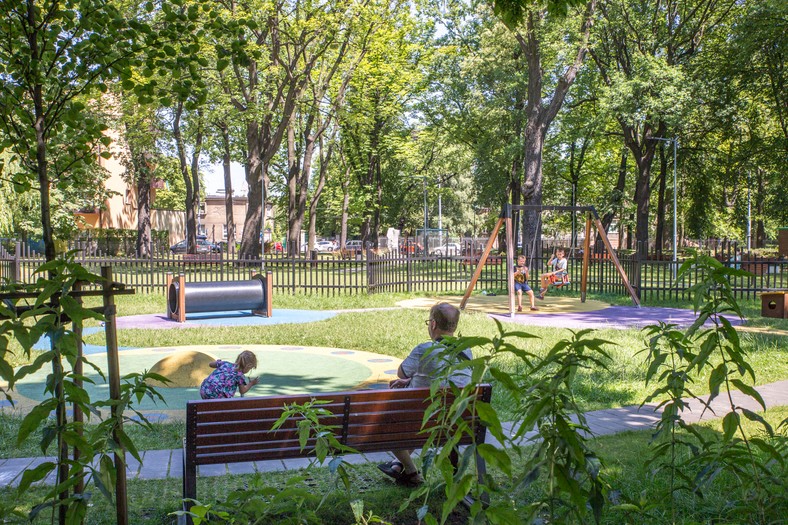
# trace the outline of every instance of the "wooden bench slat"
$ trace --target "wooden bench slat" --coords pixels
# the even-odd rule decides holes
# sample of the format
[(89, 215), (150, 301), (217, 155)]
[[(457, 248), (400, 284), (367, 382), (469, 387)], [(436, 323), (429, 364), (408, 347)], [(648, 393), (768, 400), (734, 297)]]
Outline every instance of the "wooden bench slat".
[[(268, 406), (267, 401), (263, 407), (256, 407), (256, 400), (269, 398), (244, 398), (250, 400), (254, 399), (255, 403), (250, 403), (252, 406), (239, 410), (226, 409), (205, 411), (203, 407), (195, 413), (195, 420), (198, 425), (206, 423), (214, 423), (229, 424), (236, 421), (263, 420), (277, 420), (282, 413), (284, 405)], [(427, 405), (424, 398), (412, 398), (396, 399), (384, 402), (378, 401), (362, 401), (352, 398), (352, 414), (383, 413), (394, 411), (413, 411), (423, 413)], [(344, 415), (344, 399), (343, 401), (320, 406), (321, 409), (326, 410), (333, 414)]]
[(418, 399), (423, 400), (428, 394), (428, 389), (398, 389), (396, 390), (367, 390), (340, 392), (322, 393), (307, 395), (300, 394), (292, 395), (251, 397), (224, 399), (198, 400), (187, 401), (187, 405), (193, 405), (198, 413), (202, 412), (243, 411), (253, 408), (279, 408), (293, 403), (303, 404), (312, 400), (323, 401), (332, 401), (336, 404), (342, 404), (346, 396), (350, 396), (354, 403), (389, 401), (399, 401), (409, 399)]
[[(260, 448), (253, 450), (247, 448), (235, 449), (230, 447), (218, 450), (207, 449), (198, 453), (196, 464), (201, 465), (218, 464), (253, 461), (261, 461), (275, 459), (284, 459), (304, 457), (315, 457), (312, 448), (314, 442), (313, 439), (303, 451), (297, 441), (282, 443), (273, 443), (261, 444)], [(376, 441), (359, 437), (359, 441), (354, 441), (353, 446), (359, 453), (378, 452), (385, 452), (393, 450), (414, 450), (423, 446), (426, 441), (426, 435), (411, 439), (403, 438), (395, 440)], [(471, 444), (473, 440), (470, 436), (465, 436), (460, 441), (459, 445), (466, 445)]]
[[(258, 435), (260, 440), (280, 439), (284, 435), (297, 437), (296, 422), (286, 421), (278, 430), (272, 430), (273, 420), (259, 422), (251, 421), (229, 425), (215, 424), (197, 426), (200, 432), (196, 440), (198, 446), (203, 444), (225, 442), (240, 442), (248, 436)], [(424, 426), (423, 413), (417, 412), (397, 412), (390, 414), (379, 413), (357, 416), (351, 415), (348, 419), (347, 432), (355, 434), (361, 433), (385, 435), (390, 432), (406, 429), (416, 432), (423, 428), (430, 428), (434, 424), (428, 421)], [(332, 424), (335, 433), (339, 438), (342, 432), (341, 419), (331, 417), (331, 421), (320, 421), (324, 424)], [(472, 416), (469, 412), (464, 415), (463, 420), (468, 421), (473, 425)]]
[[(298, 441), (299, 431), (293, 428), (281, 428), (276, 430), (259, 431), (254, 429), (242, 431), (238, 429), (231, 433), (201, 434), (195, 438), (197, 448), (214, 445), (233, 444), (237, 445), (248, 443), (251, 448), (255, 447), (257, 443), (285, 441), (289, 440)], [(414, 419), (403, 421), (393, 421), (388, 423), (374, 424), (348, 425), (348, 435), (378, 436), (382, 439), (394, 434), (410, 433), (415, 435), (426, 429), (434, 427), (434, 421), (422, 426), (422, 419)], [(337, 439), (342, 440), (342, 429), (338, 428), (334, 432)]]
[[(278, 417), (239, 419), (227, 420), (227, 419), (208, 422), (202, 421), (196, 424), (200, 434), (217, 432), (224, 433), (235, 431), (240, 432), (253, 431), (268, 432), (279, 418)], [(355, 405), (351, 405), (351, 411), (348, 421), (349, 425), (378, 423), (383, 424), (388, 424), (400, 421), (422, 421), (424, 412), (423, 408), (399, 410), (400, 405), (396, 405), (392, 411), (364, 412), (356, 412)], [(342, 415), (319, 417), (320, 423), (324, 425), (341, 427), (343, 420)], [(283, 423), (280, 428), (296, 428), (298, 421), (305, 419), (300, 417), (293, 417)]]

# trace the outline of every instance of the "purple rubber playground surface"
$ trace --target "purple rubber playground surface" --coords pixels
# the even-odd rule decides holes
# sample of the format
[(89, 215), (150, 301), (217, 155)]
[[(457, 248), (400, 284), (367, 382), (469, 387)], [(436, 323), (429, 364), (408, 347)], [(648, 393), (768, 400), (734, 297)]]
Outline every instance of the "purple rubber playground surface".
[(325, 320), (335, 316), (337, 312), (331, 311), (284, 310), (276, 309), (272, 317), (265, 317), (253, 315), (248, 311), (230, 311), (187, 314), (185, 323), (180, 323), (170, 319), (164, 314), (151, 314), (117, 317), (116, 324), (118, 329), (128, 329), (132, 328), (145, 329), (180, 328), (192, 328), (208, 326), (263, 326), (288, 323), (305, 323)]
[[(687, 328), (698, 318), (692, 310), (673, 308), (650, 307), (611, 306), (600, 310), (581, 312), (556, 312), (556, 315), (516, 315), (513, 319), (509, 315), (489, 314), (493, 318), (506, 322), (512, 322), (525, 325), (578, 329), (590, 328), (595, 329), (615, 329), (640, 328), (650, 325), (656, 324), (660, 321), (676, 325), (680, 328)], [(741, 324), (742, 320), (727, 318), (733, 324)]]

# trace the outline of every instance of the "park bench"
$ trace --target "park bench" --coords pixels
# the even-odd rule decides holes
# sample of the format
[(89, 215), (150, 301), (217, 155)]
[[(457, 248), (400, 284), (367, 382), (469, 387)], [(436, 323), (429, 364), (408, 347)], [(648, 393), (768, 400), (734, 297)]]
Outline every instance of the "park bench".
[[(224, 464), (308, 457), (312, 452), (311, 447), (315, 440), (310, 440), (304, 450), (300, 446), (296, 418), (292, 418), (275, 431), (272, 426), (280, 416), (285, 405), (306, 403), (312, 400), (329, 402), (319, 406), (331, 414), (320, 417), (320, 424), (332, 426), (337, 441), (362, 453), (421, 448), (427, 441), (428, 435), (421, 431), (424, 411), (429, 404), (429, 388), (417, 389), (370, 390), (304, 395), (292, 395), (189, 401), (187, 406), (183, 461), (183, 487), (184, 509), (189, 510), (192, 500), (197, 498), (197, 467), (201, 465)], [(459, 444), (484, 443), (486, 430), (475, 415), (467, 410), (463, 418), (473, 430), (474, 436), (465, 435)], [(490, 402), (491, 386), (486, 384), (478, 386), (477, 395), (480, 401)], [(485, 473), (485, 463), (477, 453), (477, 471), (481, 479)]]

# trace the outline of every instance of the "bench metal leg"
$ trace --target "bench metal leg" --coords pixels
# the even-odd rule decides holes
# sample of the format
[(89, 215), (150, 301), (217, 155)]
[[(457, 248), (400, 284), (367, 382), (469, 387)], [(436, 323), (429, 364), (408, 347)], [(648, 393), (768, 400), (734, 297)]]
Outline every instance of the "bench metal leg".
[[(195, 500), (197, 495), (196, 492), (196, 472), (197, 468), (195, 464), (187, 461), (187, 453), (184, 440), (183, 463), (183, 511), (189, 511), (193, 504), (191, 500)], [(185, 516), (187, 525), (192, 525), (192, 520), (190, 516)]]

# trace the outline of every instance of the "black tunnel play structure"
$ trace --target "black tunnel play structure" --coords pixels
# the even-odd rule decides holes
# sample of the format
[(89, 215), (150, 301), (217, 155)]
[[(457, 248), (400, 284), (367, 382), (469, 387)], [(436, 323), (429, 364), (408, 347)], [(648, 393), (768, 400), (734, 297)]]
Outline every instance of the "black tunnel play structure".
[(185, 322), (186, 313), (199, 313), (244, 310), (250, 310), (252, 314), (271, 317), (272, 313), (271, 299), (272, 291), (271, 272), (264, 275), (254, 275), (250, 280), (189, 283), (187, 286), (183, 273), (176, 277), (169, 273), (167, 279), (167, 316), (179, 322)]

